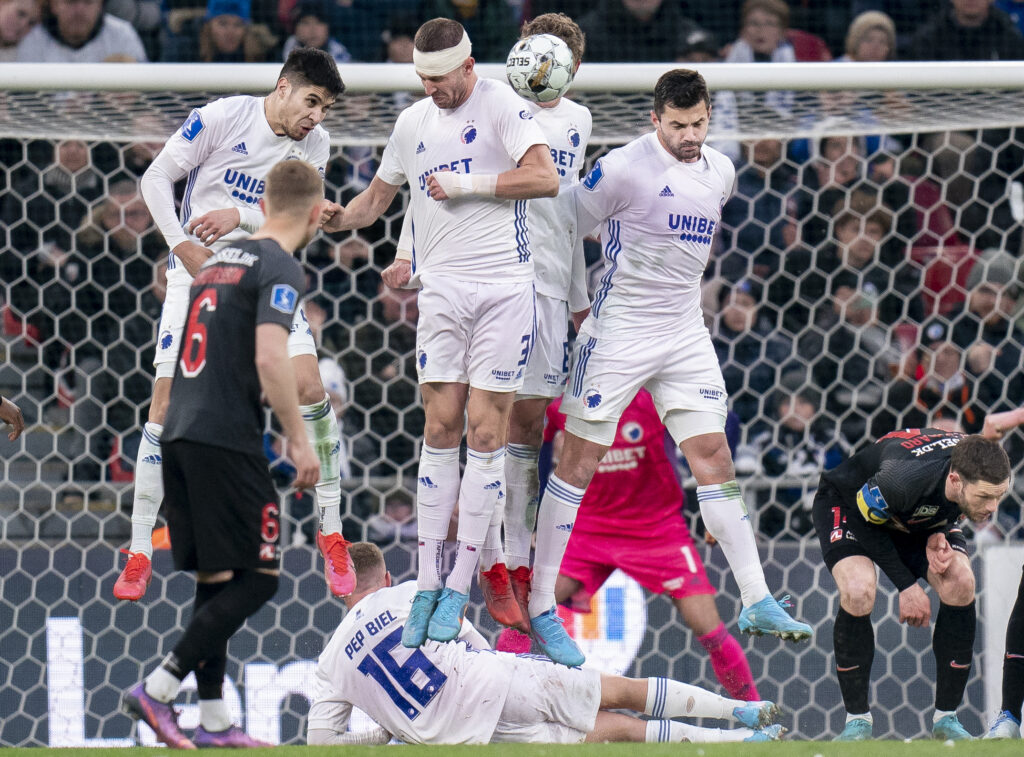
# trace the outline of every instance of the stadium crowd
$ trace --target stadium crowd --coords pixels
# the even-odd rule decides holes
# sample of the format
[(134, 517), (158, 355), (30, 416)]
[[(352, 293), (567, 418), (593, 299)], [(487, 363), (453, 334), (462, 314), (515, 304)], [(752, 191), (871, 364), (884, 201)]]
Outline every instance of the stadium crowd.
[[(763, 534), (798, 537), (810, 531), (808, 478), (894, 427), (928, 424), (979, 432), (987, 414), (1024, 404), (1022, 289), (1024, 132), (1004, 130), (790, 140), (767, 139), (720, 146), (737, 164), (737, 191), (725, 207), (704, 295), (705, 311), (739, 427), (735, 456), (740, 475), (777, 477), (786, 482), (761, 494)], [(422, 19), (452, 17), (467, 27), (479, 62), (503, 61), (522, 20), (558, 9), (577, 17), (587, 36), (587, 61), (621, 61), (995, 60), (1024, 59), (1024, 2), (889, 0), (814, 3), (795, 0), (725, 0), (710, 5), (686, 0), (286, 0), (166, 0), (0, 0), (0, 59), (10, 61), (277, 61), (297, 46), (320, 46), (339, 62), (411, 62), (412, 36)], [(162, 302), (167, 250), (139, 193), (139, 180), (161, 144), (1, 139), (0, 149), (0, 272), (4, 338), (17, 371), (4, 373), (1, 393), (31, 397), (21, 404), (28, 421), (58, 429), (53, 446), (32, 453), (72, 461), (58, 474), (71, 492), (84, 482), (129, 480), (149, 396), (154, 333)], [(355, 235), (322, 235), (305, 252), (309, 319), (324, 359), (335, 366), (334, 406), (343, 424), (352, 476), (413, 476), (422, 420), (415, 371), (416, 294), (386, 289), (379, 274), (393, 256), (401, 198), (383, 219)], [(325, 174), (328, 190), (345, 203), (375, 174), (376, 156), (370, 149), (346, 148), (334, 154)], [(393, 509), (371, 496), (349, 503), (356, 536), (399, 534), (409, 504), (393, 497)], [(740, 112), (757, 96), (778, 111), (793, 107), (786, 92), (737, 95)], [(1011, 497), (998, 525), (1004, 533), (1016, 528), (1020, 516)], [(1017, 433), (1007, 443), (1013, 466), (1024, 460), (1024, 437)], [(600, 248), (590, 240), (587, 261), (599, 268)], [(267, 452), (288, 473), (269, 438)]]

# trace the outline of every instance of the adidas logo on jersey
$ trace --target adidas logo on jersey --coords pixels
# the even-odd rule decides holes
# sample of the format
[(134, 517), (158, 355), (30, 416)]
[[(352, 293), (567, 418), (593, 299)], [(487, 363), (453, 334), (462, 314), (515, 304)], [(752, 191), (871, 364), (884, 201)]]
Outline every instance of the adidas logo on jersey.
[(418, 480), (420, 484), (426, 488), (431, 489), (435, 489), (439, 486), (433, 482), (430, 477), (420, 477)]
[(416, 154), (420, 154), (424, 152), (425, 152), (426, 149), (424, 144), (421, 140), (418, 145), (416, 149)]
[(501, 485), (501, 481), (496, 481), (486, 485), (483, 487), (485, 490), (489, 490), (500, 489)]
[(159, 455), (148, 455), (142, 458), (142, 463), (146, 464), (150, 464), (159, 465), (162, 463), (162, 457)]
[(667, 185), (660, 191), (659, 196), (662, 197), (674, 197), (674, 194), (668, 185)]
[(568, 533), (571, 533), (573, 529), (573, 523), (567, 523), (561, 524), (556, 526), (555, 529), (561, 531)]
[(248, 155), (245, 143), (243, 141), (232, 147), (232, 151), (238, 153), (242, 155)]

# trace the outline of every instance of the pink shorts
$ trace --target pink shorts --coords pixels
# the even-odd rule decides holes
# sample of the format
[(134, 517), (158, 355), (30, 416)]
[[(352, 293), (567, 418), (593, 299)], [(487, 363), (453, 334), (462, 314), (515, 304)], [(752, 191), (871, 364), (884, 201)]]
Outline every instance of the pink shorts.
[(680, 519), (663, 523), (656, 535), (611, 535), (588, 532), (574, 528), (559, 570), (564, 575), (582, 583), (582, 587), (567, 602), (568, 608), (581, 612), (589, 612), (591, 598), (601, 587), (615, 569), (620, 569), (652, 593), (663, 594), (675, 599), (716, 593), (708, 579), (702, 562), (684, 521)]

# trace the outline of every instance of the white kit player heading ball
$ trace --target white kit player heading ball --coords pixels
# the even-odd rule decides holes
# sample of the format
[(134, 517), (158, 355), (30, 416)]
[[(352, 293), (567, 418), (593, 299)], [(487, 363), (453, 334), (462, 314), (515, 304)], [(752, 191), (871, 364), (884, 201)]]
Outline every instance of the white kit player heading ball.
[[(529, 109), (505, 84), (476, 77), (470, 41), (460, 23), (439, 17), (422, 24), (414, 39), (414, 63), (428, 97), (401, 112), (370, 186), (346, 207), (329, 206), (324, 228), (330, 231), (365, 227), (387, 210), (402, 183), (410, 184), (410, 260), (398, 260), (382, 273), (386, 285), (396, 287), (420, 283), (417, 335), (417, 367), (425, 414), (424, 440), (418, 469), (417, 524), (419, 535), (418, 593), (402, 642), (416, 648), (428, 638), (443, 642), (457, 637), (491, 516), (504, 496), (504, 462), (509, 413), (534, 341), (534, 271), (527, 228), (526, 199), (558, 194), (558, 176), (544, 138)], [(457, 500), (460, 507), (455, 565), (442, 587), (439, 559)], [(465, 427), (468, 452), (465, 473), (460, 478), (459, 447)]]
[[(530, 617), (553, 605), (557, 569), (585, 490), (612, 442), (620, 415), (642, 386), (650, 391), (662, 420), (686, 458), (698, 483), (697, 494), (706, 527), (722, 546), (740, 590), (744, 607), (738, 624), (743, 631), (795, 640), (810, 638), (811, 627), (793, 620), (769, 593), (745, 505), (742, 500), (724, 431), (727, 397), (720, 367), (701, 313), (700, 284), (725, 203), (734, 189), (735, 169), (727, 157), (704, 145), (710, 119), (710, 95), (702, 76), (693, 70), (677, 69), (664, 74), (656, 83), (652, 121), (655, 131), (605, 155), (572, 192), (578, 229), (584, 234), (600, 224), (606, 265), (590, 312), (576, 343), (562, 410), (567, 416), (565, 444), (557, 467), (548, 484), (540, 509), (555, 514), (562, 526), (553, 536), (549, 551), (555, 571), (535, 565), (530, 606)], [(562, 629), (555, 650), (566, 659), (579, 659), (578, 649)]]
[[(328, 134), (320, 124), (332, 103), (344, 92), (344, 85), (332, 57), (318, 50), (300, 49), (292, 53), (281, 70), (275, 90), (265, 97), (237, 96), (217, 100), (193, 111), (148, 168), (141, 182), (142, 195), (171, 252), (168, 262), (167, 287), (157, 338), (154, 393), (136, 464), (131, 543), (127, 563), (114, 588), (115, 598), (137, 600), (143, 596), (151, 578), (152, 532), (163, 494), (160, 472), (160, 439), (185, 321), (192, 278), (209, 255), (253, 234), (264, 220), (259, 205), (264, 189), (264, 177), (277, 162), (296, 159), (311, 163), (323, 177), (330, 150)], [(347, 543), (341, 534), (339, 473), (341, 445), (340, 432), (319, 374), (314, 341), (303, 311), (298, 307), (288, 341), (288, 352), (297, 375), (302, 413), (308, 436), (321, 462), (321, 483), (317, 485), (317, 500), (322, 516), (317, 540), (325, 560), (325, 573), (332, 592), (340, 596), (350, 592), (354, 581), (348, 571)], [(188, 177), (179, 214), (175, 212), (174, 183)]]

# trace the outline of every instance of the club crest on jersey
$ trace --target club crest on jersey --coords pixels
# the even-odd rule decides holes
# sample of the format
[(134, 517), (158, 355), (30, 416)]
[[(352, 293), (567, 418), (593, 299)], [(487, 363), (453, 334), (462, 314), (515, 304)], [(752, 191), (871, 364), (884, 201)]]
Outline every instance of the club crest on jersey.
[(581, 140), (579, 132), (576, 128), (571, 126), (567, 133), (567, 138), (570, 145), (575, 148), (579, 147)]
[(165, 350), (169, 349), (172, 345), (174, 341), (173, 333), (169, 331), (166, 331), (161, 334), (159, 342), (160, 348)]
[(181, 128), (180, 133), (185, 140), (191, 143), (200, 133), (205, 127), (198, 110), (193, 110)]
[(523, 120), (529, 120), (533, 119), (533, 114), (528, 110), (523, 109), (519, 113), (519, 117)]
[(590, 388), (584, 395), (584, 403), (587, 409), (592, 409), (597, 408), (603, 399), (601, 393), (595, 388)]
[(463, 129), (460, 137), (463, 144), (471, 144), (477, 137), (478, 132), (474, 124), (470, 121)]
[(592, 191), (594, 190), (603, 178), (603, 170), (601, 162), (599, 160), (592, 168), (585, 178), (582, 183), (585, 188)]
[(271, 295), (271, 307), (283, 313), (290, 314), (294, 313), (297, 302), (297, 291), (292, 287), (285, 284), (278, 284), (273, 287)]
[(643, 439), (644, 434), (642, 425), (636, 422), (631, 421), (623, 424), (621, 431), (622, 438), (628, 442), (632, 443), (636, 443)]
[(421, 349), (417, 354), (417, 364), (420, 370), (424, 369), (427, 363), (427, 357), (426, 353)]

